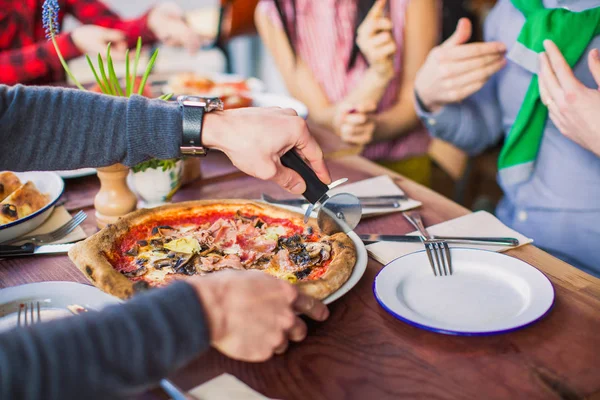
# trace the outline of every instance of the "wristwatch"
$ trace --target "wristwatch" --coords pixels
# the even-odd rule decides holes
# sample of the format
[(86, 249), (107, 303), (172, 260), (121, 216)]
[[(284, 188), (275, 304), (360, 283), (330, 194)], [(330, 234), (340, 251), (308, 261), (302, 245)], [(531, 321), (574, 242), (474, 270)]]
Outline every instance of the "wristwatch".
[(202, 145), (202, 134), (204, 114), (215, 110), (223, 111), (223, 102), (218, 98), (209, 98), (194, 96), (179, 96), (177, 100), (182, 110), (183, 117), (182, 121), (183, 127), (182, 144), (180, 148), (183, 155), (194, 156), (206, 156), (208, 149)]

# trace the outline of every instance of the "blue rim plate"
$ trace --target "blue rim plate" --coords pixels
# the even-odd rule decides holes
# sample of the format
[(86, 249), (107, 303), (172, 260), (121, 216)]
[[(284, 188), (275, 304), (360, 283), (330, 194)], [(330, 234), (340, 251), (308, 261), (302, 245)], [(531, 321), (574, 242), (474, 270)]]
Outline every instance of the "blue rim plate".
[(50, 197), (50, 202), (39, 210), (27, 216), (6, 224), (0, 226), (0, 231), (19, 225), (36, 217), (54, 207), (55, 204), (62, 195), (64, 191), (64, 182), (60, 176), (54, 172), (46, 171), (36, 171), (32, 172), (14, 173), (18, 176), (22, 183), (26, 183), (28, 181), (32, 181), (40, 192), (48, 194)]
[(452, 248), (451, 253), (454, 275), (446, 277), (434, 277), (425, 250), (399, 257), (388, 264), (377, 274), (373, 286), (374, 297), (386, 311), (398, 319), (411, 325), (426, 330), (449, 335), (482, 336), (509, 332), (523, 328), (540, 320), (552, 309), (555, 297), (554, 289), (549, 279), (537, 269), (529, 264), (513, 257), (486, 250), (462, 248)]

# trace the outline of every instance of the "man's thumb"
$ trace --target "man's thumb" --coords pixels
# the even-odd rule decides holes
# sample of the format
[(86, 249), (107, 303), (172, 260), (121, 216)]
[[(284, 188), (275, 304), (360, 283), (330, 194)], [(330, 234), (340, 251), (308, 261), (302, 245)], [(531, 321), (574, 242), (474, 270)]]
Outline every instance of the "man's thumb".
[(442, 45), (442, 47), (448, 47), (457, 46), (466, 43), (470, 39), (472, 32), (472, 25), (470, 21), (466, 18), (461, 18), (458, 23), (455, 31)]

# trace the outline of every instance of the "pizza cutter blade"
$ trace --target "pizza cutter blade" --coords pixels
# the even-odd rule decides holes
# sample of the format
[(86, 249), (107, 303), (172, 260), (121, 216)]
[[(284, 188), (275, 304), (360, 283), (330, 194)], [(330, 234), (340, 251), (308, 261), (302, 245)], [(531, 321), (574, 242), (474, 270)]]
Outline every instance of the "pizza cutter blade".
[(303, 195), (307, 200), (311, 203), (307, 209), (305, 215), (305, 224), (312, 212), (317, 212), (317, 223), (322, 232), (329, 235), (340, 232), (348, 233), (354, 229), (360, 221), (362, 214), (362, 208), (359, 199), (354, 195), (347, 193), (339, 193), (330, 197), (327, 192), (331, 189), (319, 179), (315, 173), (294, 150), (290, 150), (281, 157), (282, 164), (287, 167), (292, 169), (299, 173), (305, 181), (307, 188)]

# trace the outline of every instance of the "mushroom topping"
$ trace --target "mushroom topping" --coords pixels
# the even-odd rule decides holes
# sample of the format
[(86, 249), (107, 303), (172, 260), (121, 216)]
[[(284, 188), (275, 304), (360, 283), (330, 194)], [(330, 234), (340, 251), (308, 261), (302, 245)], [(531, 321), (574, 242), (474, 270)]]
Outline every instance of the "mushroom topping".
[(294, 273), (294, 274), (298, 280), (300, 280), (306, 277), (311, 274), (311, 269), (309, 268), (304, 268), (306, 269), (299, 270), (295, 272)]
[(144, 240), (140, 240), (136, 243), (140, 246), (143, 247), (148, 246), (148, 241)]
[(166, 225), (161, 225), (163, 226), (158, 226), (153, 228), (152, 231), (152, 235), (155, 235), (160, 234), (161, 236), (165, 236), (169, 234), (175, 233), (175, 231), (173, 227)]
[(138, 255), (139, 253), (139, 245), (134, 245), (132, 248), (125, 252), (126, 255), (132, 256), (134, 257)]
[(138, 266), (142, 266), (146, 264), (148, 261), (148, 259), (144, 257), (139, 257), (141, 258), (136, 259), (136, 263)]
[(173, 267), (176, 261), (172, 259), (168, 258), (163, 259), (155, 260), (153, 263), (154, 268), (159, 269), (159, 270), (164, 268), (167, 267)]
[(151, 245), (156, 248), (162, 248), (164, 245), (164, 240), (159, 238), (153, 238), (155, 239), (151, 239), (150, 242)]
[(137, 269), (133, 271), (123, 272), (121, 273), (124, 275), (129, 278), (138, 277), (142, 276), (147, 272), (147, 268), (144, 266), (142, 266)]
[(278, 246), (286, 249), (291, 253), (302, 251), (303, 247), (301, 241), (302, 240), (301, 235), (295, 234), (289, 237), (280, 237), (278, 241)]

